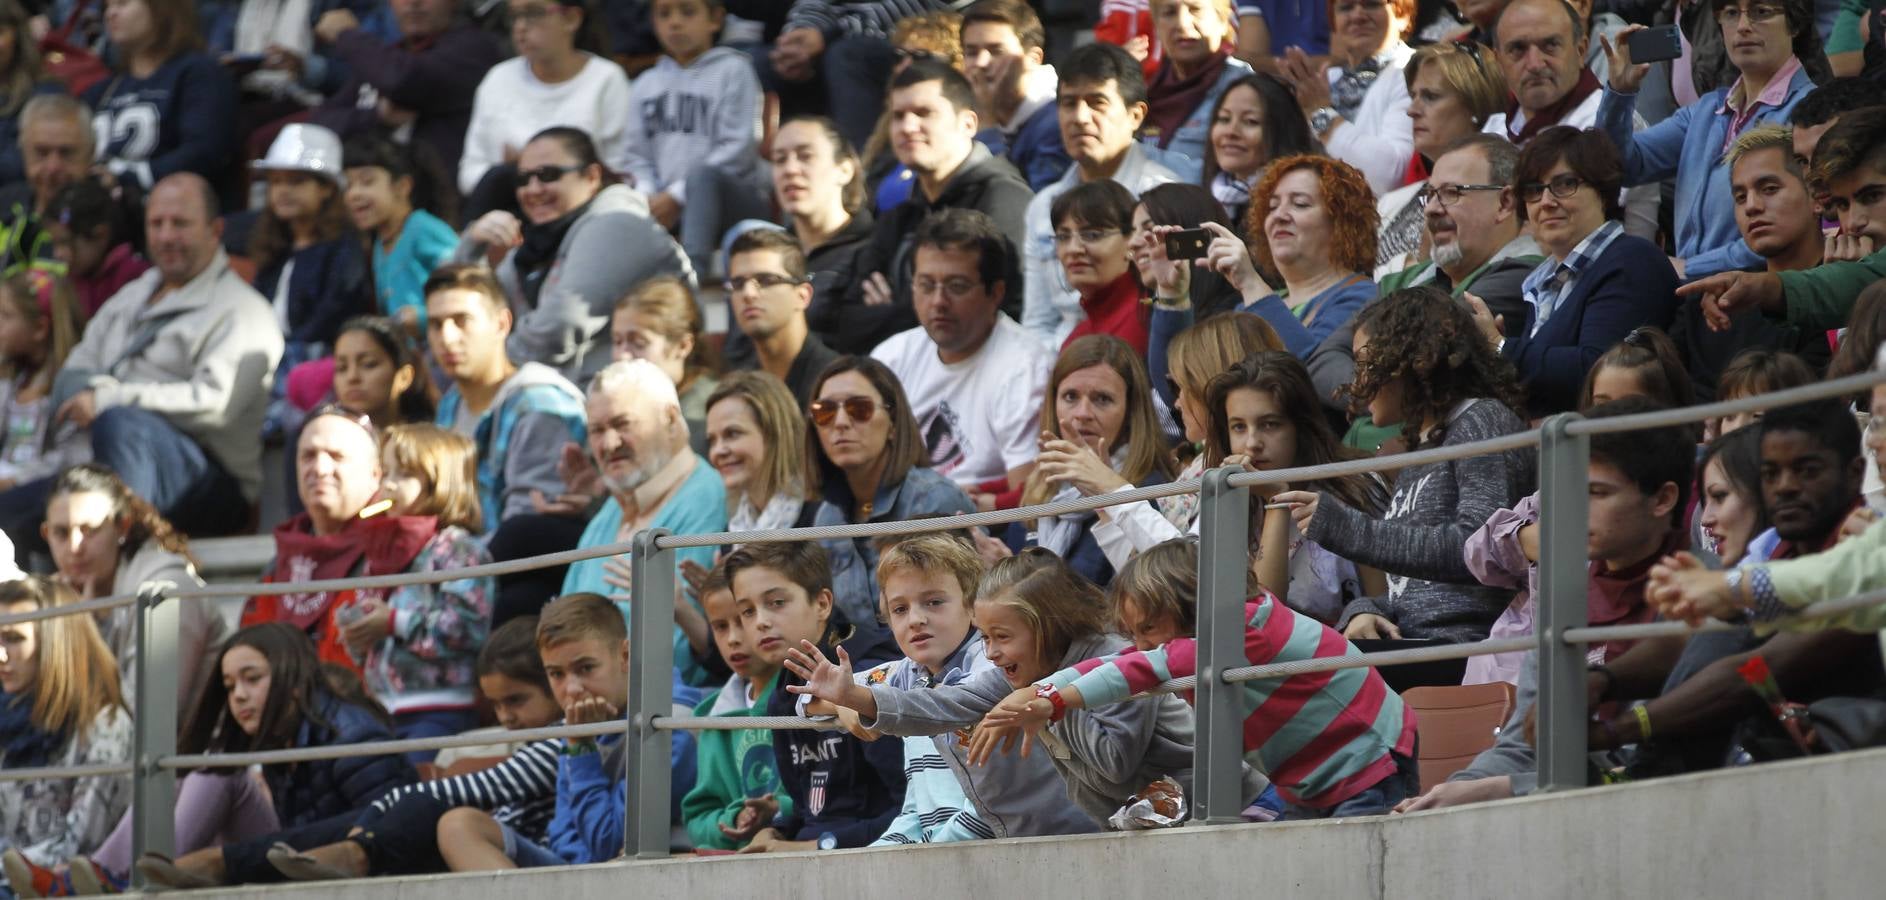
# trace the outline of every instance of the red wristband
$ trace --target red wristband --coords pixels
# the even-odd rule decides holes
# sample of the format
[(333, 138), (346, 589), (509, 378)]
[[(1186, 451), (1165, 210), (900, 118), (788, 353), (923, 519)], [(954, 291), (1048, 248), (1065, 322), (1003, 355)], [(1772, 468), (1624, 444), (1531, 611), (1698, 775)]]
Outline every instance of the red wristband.
[(1064, 699), (1056, 686), (1050, 684), (1038, 686), (1035, 695), (1038, 698), (1047, 700), (1051, 706), (1050, 722), (1057, 722), (1064, 718), (1068, 710)]

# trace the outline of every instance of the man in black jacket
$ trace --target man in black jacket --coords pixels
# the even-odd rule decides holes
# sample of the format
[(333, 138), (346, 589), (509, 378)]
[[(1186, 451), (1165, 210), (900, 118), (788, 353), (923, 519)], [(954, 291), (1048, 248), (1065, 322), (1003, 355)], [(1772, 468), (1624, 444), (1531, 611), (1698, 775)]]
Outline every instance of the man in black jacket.
[[(916, 227), (934, 211), (947, 208), (971, 209), (987, 215), (1013, 246), (1021, 246), (1026, 208), (1034, 193), (1012, 164), (992, 154), (974, 139), (979, 126), (973, 89), (963, 75), (940, 61), (916, 61), (893, 79), (889, 103), (893, 154), (913, 173), (915, 181), (909, 199), (888, 211), (858, 260), (858, 277), (845, 300), (849, 313), (841, 318), (832, 345), (841, 352), (863, 354), (891, 335), (915, 326), (910, 284)], [(1005, 302), (1005, 311), (1018, 317), (1021, 299), (1018, 291)], [(1007, 283), (1022, 284), (1018, 266)]]

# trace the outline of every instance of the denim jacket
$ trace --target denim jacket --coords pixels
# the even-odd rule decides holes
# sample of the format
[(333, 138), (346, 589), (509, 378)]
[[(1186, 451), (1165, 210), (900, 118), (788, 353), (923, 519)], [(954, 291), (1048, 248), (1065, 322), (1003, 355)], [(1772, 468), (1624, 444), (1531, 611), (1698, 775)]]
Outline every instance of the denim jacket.
[[(870, 522), (901, 521), (937, 514), (953, 515), (974, 512), (974, 506), (961, 489), (944, 476), (926, 467), (911, 468), (900, 482), (879, 485), (872, 504)], [(879, 555), (869, 538), (821, 540), (830, 554), (835, 601), (852, 623), (862, 628), (878, 621), (878, 593), (875, 575)], [(843, 478), (826, 478), (822, 502), (816, 514), (815, 526), (852, 524), (851, 511), (857, 504)]]

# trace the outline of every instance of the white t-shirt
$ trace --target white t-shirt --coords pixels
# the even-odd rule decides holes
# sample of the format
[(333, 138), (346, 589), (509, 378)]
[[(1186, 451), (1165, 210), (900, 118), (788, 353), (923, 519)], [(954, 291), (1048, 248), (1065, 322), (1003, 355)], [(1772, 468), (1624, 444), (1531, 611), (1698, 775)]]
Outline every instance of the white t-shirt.
[(1009, 470), (1035, 461), (1040, 410), (1055, 357), (1009, 316), (998, 314), (997, 325), (977, 354), (957, 364), (945, 364), (938, 358), (936, 346), (920, 326), (895, 335), (882, 342), (871, 355), (892, 370), (903, 386), (936, 471), (964, 488), (1004, 477)]
[(630, 83), (621, 67), (611, 60), (591, 55), (573, 78), (552, 85), (539, 80), (522, 57), (509, 58), (490, 69), (477, 87), (457, 179), (461, 193), (470, 194), (491, 166), (504, 162), (505, 147), (520, 152), (532, 136), (551, 126), (577, 127), (590, 135), (605, 166), (617, 173), (627, 171), (627, 131), (630, 115)]

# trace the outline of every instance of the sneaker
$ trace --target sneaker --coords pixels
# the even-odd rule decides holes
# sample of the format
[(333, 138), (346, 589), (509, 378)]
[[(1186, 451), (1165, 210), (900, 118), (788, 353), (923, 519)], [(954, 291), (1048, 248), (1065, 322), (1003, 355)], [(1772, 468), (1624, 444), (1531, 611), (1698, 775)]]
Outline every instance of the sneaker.
[(27, 859), (16, 849), (9, 848), (0, 854), (0, 865), (16, 895), (21, 898), (33, 898), (70, 896), (74, 893), (70, 883), (64, 875), (48, 868), (37, 865)]
[(148, 888), (193, 890), (220, 886), (216, 881), (177, 866), (174, 860), (161, 854), (147, 852), (135, 864), (137, 872), (142, 875)]
[(99, 895), (124, 893), (128, 886), (128, 878), (121, 878), (85, 856), (74, 856), (68, 863), (67, 877), (76, 896)]

